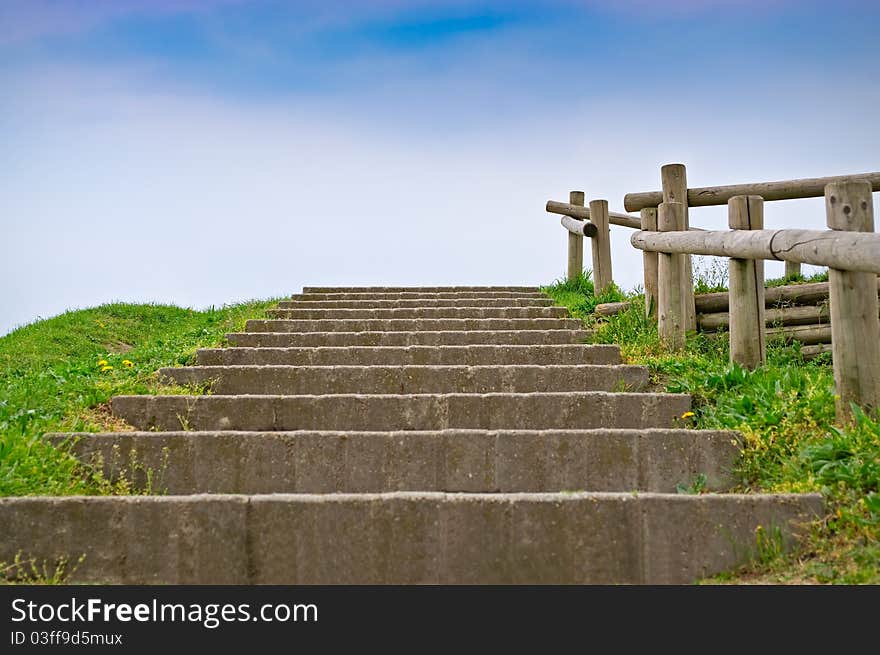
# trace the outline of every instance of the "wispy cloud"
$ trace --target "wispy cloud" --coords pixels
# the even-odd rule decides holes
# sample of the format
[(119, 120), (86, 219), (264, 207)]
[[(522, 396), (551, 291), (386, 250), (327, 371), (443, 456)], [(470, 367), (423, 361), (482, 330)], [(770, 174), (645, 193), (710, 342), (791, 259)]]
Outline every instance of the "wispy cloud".
[[(870, 129), (880, 93), (873, 69), (880, 51), (871, 19), (879, 9), (861, 8), (860, 19), (791, 9), (771, 1), (758, 20), (742, 10), (756, 3), (680, 3), (658, 17), (649, 2), (403, 2), (134, 2), (61, 3), (44, 1), (0, 4), (4, 101), (0, 106), (0, 333), (35, 316), (114, 299), (170, 301), (198, 305), (291, 292), (305, 283), (543, 283), (563, 273), (566, 236), (542, 203), (579, 188), (620, 210), (624, 193), (657, 188), (660, 164), (684, 160), (693, 186), (854, 172), (876, 168), (880, 134)], [(767, 225), (822, 227), (822, 207), (810, 201), (768, 207)], [(628, 244), (629, 232), (613, 231), (614, 278), (626, 288), (639, 284), (641, 255)], [(694, 218), (707, 227), (725, 225), (723, 210), (704, 210)]]

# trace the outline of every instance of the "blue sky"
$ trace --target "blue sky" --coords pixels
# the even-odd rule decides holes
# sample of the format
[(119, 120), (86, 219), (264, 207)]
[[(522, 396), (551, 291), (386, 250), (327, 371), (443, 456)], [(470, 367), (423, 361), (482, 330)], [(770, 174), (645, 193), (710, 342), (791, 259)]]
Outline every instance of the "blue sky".
[[(879, 169), (880, 135), (877, 128), (880, 3), (769, 0), (482, 2), (413, 0), (281, 2), (134, 0), (80, 2), (4, 0), (0, 5), (0, 220), (0, 334), (33, 319), (114, 300), (173, 302), (194, 307), (289, 293), (310, 284), (545, 284), (564, 272), (565, 233), (542, 205), (579, 188), (621, 210), (624, 193), (658, 188), (660, 164), (686, 162), (692, 186), (838, 174)], [(825, 223), (820, 200), (768, 205), (766, 225), (821, 228)], [(629, 231), (612, 231), (615, 278), (624, 288), (639, 284), (641, 255), (628, 244)], [(724, 208), (694, 211), (692, 221), (707, 228), (725, 225)]]

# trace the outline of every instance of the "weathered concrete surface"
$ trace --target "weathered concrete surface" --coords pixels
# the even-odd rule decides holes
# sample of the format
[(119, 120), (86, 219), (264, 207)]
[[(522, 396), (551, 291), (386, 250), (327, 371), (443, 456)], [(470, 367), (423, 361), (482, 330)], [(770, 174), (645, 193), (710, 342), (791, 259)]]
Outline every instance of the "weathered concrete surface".
[(495, 492), (617, 491), (630, 490), (674, 493), (678, 484), (690, 485), (700, 473), (707, 476), (707, 490), (727, 490), (737, 482), (732, 471), (739, 458), (738, 437), (734, 432), (674, 429), (598, 430), (472, 430), (353, 432), (299, 431), (273, 432), (137, 432), (46, 435), (53, 444), (67, 444), (80, 460), (98, 466), (109, 479), (125, 478), (141, 489), (147, 488), (148, 474), (152, 491), (175, 494), (210, 493), (350, 493), (404, 491)]
[[(735, 434), (674, 429), (691, 403), (686, 395), (584, 391), (646, 380), (644, 368), (621, 367), (618, 347), (582, 345), (590, 335), (577, 320), (569, 319), (534, 287), (312, 288), (272, 313), (289, 319), (249, 321), (246, 333), (227, 335), (240, 348), (200, 350), (199, 363), (223, 367), (176, 369), (165, 373), (185, 382), (202, 382), (219, 374), (218, 395), (114, 397), (113, 411), (144, 432), (82, 436), (69, 448), (84, 461), (102, 466), (106, 475), (182, 495), (158, 497), (0, 499), (0, 562), (21, 553), (39, 560), (88, 554), (74, 581), (137, 583), (681, 583), (737, 565), (747, 557), (759, 525), (791, 542), (792, 523), (822, 512), (819, 496), (660, 495), (706, 474), (710, 490), (730, 489), (738, 452)], [(456, 393), (403, 393), (415, 390), (448, 390)]]
[(494, 365), (541, 364), (545, 365), (620, 364), (619, 346), (613, 345), (559, 344), (518, 346), (512, 345), (427, 346), (342, 347), (256, 348), (223, 348), (201, 349), (197, 352), (197, 364), (204, 366), (247, 365), (281, 365), (302, 366), (367, 365), (390, 366), (421, 365)]
[(213, 395), (201, 396), (117, 396), (112, 399), (112, 412), (140, 430), (313, 430), (434, 430), (454, 428), (473, 429), (567, 429), (672, 427), (680, 415), (690, 409), (690, 396), (674, 394), (584, 392), (558, 393), (425, 394), (277, 396), (269, 395), (234, 396)]
[(481, 293), (490, 293), (494, 295), (497, 292), (523, 294), (521, 293), (543, 294), (538, 287), (518, 286), (440, 286), (436, 287), (303, 287), (302, 294), (367, 293), (373, 294), (378, 293), (462, 293), (466, 294)]
[(539, 291), (414, 291), (368, 292), (355, 291), (353, 292), (314, 293), (298, 293), (291, 296), (290, 300), (362, 300), (366, 301), (381, 300), (491, 300), (534, 298), (549, 301), (551, 297)]
[(582, 322), (577, 319), (555, 318), (470, 318), (416, 319), (305, 319), (300, 320), (272, 319), (264, 320), (258, 319), (246, 321), (246, 332), (367, 332), (400, 331), (445, 331), (540, 330), (550, 330), (555, 329), (576, 330), (582, 328)]
[(549, 307), (553, 305), (553, 301), (547, 297), (473, 298), (433, 298), (371, 299), (333, 299), (280, 301), (277, 306), (282, 309), (357, 309), (361, 308), (376, 309), (434, 308), (452, 307), (473, 308), (504, 307)]
[(822, 500), (818, 495), (688, 495), (610, 493), (458, 494), (400, 492), (388, 494), (359, 494), (139, 497), (9, 497), (0, 499), (0, 525), (4, 525), (4, 538), (0, 543), (0, 560), (11, 561), (17, 552), (44, 562), (87, 555), (71, 580), (78, 582), (210, 584), (412, 583), (485, 584), (687, 583), (745, 562), (754, 547), (756, 529), (779, 530), (787, 545), (801, 524), (822, 514)]
[(563, 307), (554, 307), (433, 307), (411, 308), (320, 308), (270, 309), (265, 313), (272, 318), (294, 320), (326, 320), (333, 319), (348, 320), (371, 319), (523, 319), (564, 318), (568, 316), (568, 311)]
[(225, 336), (232, 345), (251, 347), (381, 346), (448, 345), (518, 345), (583, 344), (593, 333), (582, 329), (548, 330), (515, 329), (511, 330), (483, 330), (368, 332), (265, 332), (231, 333)]
[(171, 383), (201, 385), (208, 384), (213, 393), (228, 395), (238, 394), (292, 395), (315, 394), (348, 394), (368, 391), (373, 394), (420, 393), (513, 393), (579, 391), (637, 391), (645, 388), (648, 382), (647, 367), (620, 365), (580, 365), (422, 366), (295, 366), (271, 365), (267, 366), (191, 366), (160, 369), (160, 376)]

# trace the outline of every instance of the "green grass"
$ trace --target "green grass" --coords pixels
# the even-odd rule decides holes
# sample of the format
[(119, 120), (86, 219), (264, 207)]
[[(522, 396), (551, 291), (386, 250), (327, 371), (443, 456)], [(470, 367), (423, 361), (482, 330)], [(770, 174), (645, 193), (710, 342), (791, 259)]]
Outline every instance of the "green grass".
[(222, 344), (225, 333), (242, 329), (246, 319), (260, 317), (276, 300), (244, 303), (201, 311), (162, 305), (110, 304), (91, 309), (73, 311), (19, 328), (0, 339), (0, 495), (50, 495), (127, 493), (133, 491), (124, 484), (107, 482), (98, 472), (77, 462), (65, 449), (51, 447), (41, 436), (50, 431), (94, 431), (120, 429), (124, 426), (110, 415), (108, 402), (114, 394), (181, 393), (181, 388), (160, 385), (156, 372), (159, 367), (190, 363), (197, 348)]
[(567, 307), (573, 316), (588, 319), (592, 317), (596, 305), (604, 303), (625, 301), (627, 298), (613, 282), (600, 296), (595, 296), (591, 273), (588, 269), (578, 277), (572, 280), (560, 280), (550, 287), (545, 287), (544, 291), (549, 292), (556, 302)]
[[(726, 262), (718, 258), (710, 257), (694, 256), (693, 265), (695, 270), (694, 291), (698, 294), (728, 291), (728, 275)], [(822, 282), (828, 281), (828, 271), (821, 271), (808, 276), (796, 275), (765, 279), (766, 288), (788, 285)]]
[(753, 579), (765, 582), (806, 581), (856, 583), (880, 583), (880, 419), (859, 413), (854, 424), (843, 429), (834, 424), (834, 381), (828, 355), (805, 362), (798, 345), (774, 341), (768, 345), (768, 363), (753, 372), (729, 363), (727, 339), (690, 334), (684, 351), (673, 355), (664, 351), (659, 342), (655, 323), (645, 317), (643, 296), (629, 293), (630, 309), (606, 320), (584, 313), (583, 308), (595, 306), (596, 299), (589, 298), (587, 284), (558, 283), (544, 288), (554, 299), (585, 319), (596, 331), (595, 342), (619, 344), (626, 362), (649, 366), (653, 381), (668, 391), (692, 394), (694, 415), (688, 419), (694, 428), (738, 429), (743, 434), (743, 452), (738, 471), (740, 478), (738, 492), (820, 492), (826, 500), (827, 516), (814, 524), (794, 554), (774, 553), (769, 558), (765, 547), (760, 558), (732, 575), (732, 580)]

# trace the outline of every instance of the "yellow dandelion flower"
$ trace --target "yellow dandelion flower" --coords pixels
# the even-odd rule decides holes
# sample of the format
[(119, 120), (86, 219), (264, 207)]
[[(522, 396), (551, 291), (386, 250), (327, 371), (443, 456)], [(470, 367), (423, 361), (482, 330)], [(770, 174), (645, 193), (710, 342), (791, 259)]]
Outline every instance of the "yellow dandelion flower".
[(682, 419), (686, 419), (695, 416), (695, 413), (691, 411), (684, 412), (681, 416)]
[(122, 362), (122, 363), (125, 367), (130, 368), (134, 366), (134, 364), (132, 361), (125, 359)]
[(100, 368), (101, 372), (107, 372), (112, 371), (114, 367), (110, 365), (105, 365)]
[(96, 321), (96, 323), (99, 327), (103, 329), (106, 328), (105, 324), (100, 321)]
[(98, 361), (97, 365), (100, 367), (104, 367), (108, 366), (108, 361), (104, 359), (102, 359)]

